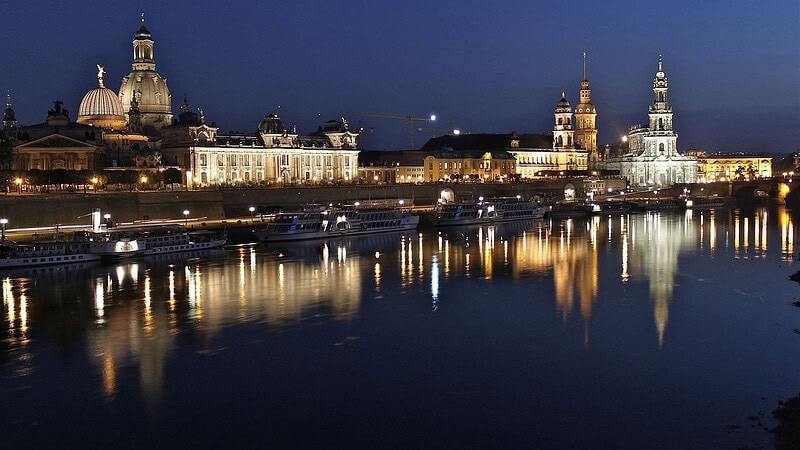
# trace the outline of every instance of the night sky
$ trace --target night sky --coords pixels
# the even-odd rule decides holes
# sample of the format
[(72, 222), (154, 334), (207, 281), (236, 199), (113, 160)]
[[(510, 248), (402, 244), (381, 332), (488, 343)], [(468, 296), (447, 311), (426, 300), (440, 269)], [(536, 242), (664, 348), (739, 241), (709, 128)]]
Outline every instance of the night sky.
[[(61, 98), (74, 121), (82, 94), (96, 85), (96, 62), (106, 66), (106, 86), (118, 91), (121, 78), (130, 71), (132, 39), (142, 10), (154, 39), (157, 71), (168, 79), (175, 114), (186, 92), (193, 108), (203, 107), (208, 121), (216, 121), (221, 130), (255, 131), (262, 115), (278, 109), (287, 125), (297, 124), (299, 132), (311, 132), (325, 120), (346, 115), (352, 124), (366, 126), (360, 147), (372, 149), (407, 148), (406, 122), (351, 115), (347, 112), (362, 111), (439, 116), (437, 127), (483, 132), (550, 133), (554, 108), (563, 89), (573, 106), (577, 103), (584, 47), (588, 53), (588, 74), (598, 115), (599, 143), (615, 143), (630, 125), (646, 123), (658, 55), (663, 54), (680, 151), (694, 146), (708, 151), (788, 152), (800, 149), (800, 1), (707, 1), (642, 2), (638, 1), (553, 2), (511, 1), (288, 1), (237, 2), (227, 1), (94, 2), (4, 2), (2, 26), (4, 63), (0, 67), (0, 91), (10, 90), (20, 125), (43, 122), (54, 99)], [(414, 137), (418, 147), (433, 134), (427, 131)]]

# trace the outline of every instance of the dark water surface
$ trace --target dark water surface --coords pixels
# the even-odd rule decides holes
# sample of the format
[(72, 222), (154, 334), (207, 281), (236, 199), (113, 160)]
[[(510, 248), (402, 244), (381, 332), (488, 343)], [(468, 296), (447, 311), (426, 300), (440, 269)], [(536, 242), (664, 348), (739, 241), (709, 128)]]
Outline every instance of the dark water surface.
[(729, 211), (621, 216), (391, 235), (322, 243), (231, 248), (221, 252), (129, 261), (116, 265), (86, 265), (41, 272), (25, 271), (4, 275), (0, 355), (0, 433), (4, 448), (227, 448), (241, 446), (272, 448), (700, 448), (770, 447), (771, 436), (756, 425), (775, 426), (770, 416), (778, 401), (800, 393), (800, 310), (789, 304), (800, 296), (800, 286), (787, 278), (800, 268), (793, 260), (796, 226), (785, 212), (760, 210), (747, 214)]

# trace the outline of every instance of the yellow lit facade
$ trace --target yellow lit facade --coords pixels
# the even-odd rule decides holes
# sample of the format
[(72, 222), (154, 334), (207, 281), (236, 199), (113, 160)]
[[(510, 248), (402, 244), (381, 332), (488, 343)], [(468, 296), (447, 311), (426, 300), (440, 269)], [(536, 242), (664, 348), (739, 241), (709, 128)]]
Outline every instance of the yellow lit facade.
[(696, 155), (698, 161), (697, 182), (709, 182), (739, 180), (747, 181), (772, 177), (772, 157), (759, 155), (737, 154), (710, 154), (697, 150), (689, 150), (690, 154)]
[(513, 156), (509, 152), (501, 151), (450, 151), (444, 150), (432, 152), (424, 158), (424, 179), (429, 182), (454, 180), (485, 181), (507, 180), (516, 173), (516, 162)]

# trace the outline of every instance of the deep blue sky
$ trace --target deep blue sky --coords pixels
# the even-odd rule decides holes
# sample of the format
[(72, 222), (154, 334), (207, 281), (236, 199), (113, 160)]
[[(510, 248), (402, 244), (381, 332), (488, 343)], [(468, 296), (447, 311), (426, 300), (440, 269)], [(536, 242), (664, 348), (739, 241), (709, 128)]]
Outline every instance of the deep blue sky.
[[(765, 3), (750, 1), (691, 1), (652, 2), (630, 1), (559, 2), (505, 1), (275, 1), (245, 2), (227, 1), (111, 2), (4, 2), (2, 24), (3, 62), (0, 68), (0, 91), (11, 90), (20, 124), (42, 122), (53, 99), (62, 98), (74, 119), (82, 95), (96, 84), (95, 63), (106, 65), (106, 85), (117, 91), (121, 77), (130, 72), (131, 42), (142, 10), (154, 39), (157, 70), (168, 79), (176, 113), (185, 91), (193, 107), (202, 106), (209, 121), (216, 121), (222, 130), (254, 131), (263, 113), (275, 110), (278, 104), (286, 125), (297, 124), (300, 132), (310, 131), (326, 119), (357, 111), (440, 116), (439, 126), (479, 132), (551, 132), (554, 108), (563, 89), (573, 106), (577, 103), (583, 48), (589, 52), (588, 73), (598, 113), (599, 143), (616, 142), (630, 124), (646, 123), (658, 53), (663, 53), (681, 151), (693, 146), (712, 151), (790, 152), (800, 148), (800, 1), (784, 0)], [(361, 147), (374, 149), (407, 147), (406, 125), (403, 121), (348, 116), (353, 125), (360, 120), (373, 131), (364, 134)], [(416, 133), (416, 144), (421, 145), (431, 134)]]

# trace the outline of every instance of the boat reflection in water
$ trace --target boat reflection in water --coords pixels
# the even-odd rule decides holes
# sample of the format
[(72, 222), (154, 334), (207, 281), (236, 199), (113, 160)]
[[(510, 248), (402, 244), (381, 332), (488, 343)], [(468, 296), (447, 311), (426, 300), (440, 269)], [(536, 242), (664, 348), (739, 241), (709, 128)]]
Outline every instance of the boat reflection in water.
[[(670, 340), (670, 309), (679, 280), (682, 257), (693, 256), (730, 261), (764, 258), (772, 251), (788, 262), (794, 255), (795, 223), (786, 211), (768, 212), (762, 209), (746, 215), (735, 211), (689, 211), (679, 214), (652, 212), (636, 215), (615, 215), (586, 218), (459, 227), (421, 232), (395, 233), (303, 243), (272, 244), (184, 254), (161, 255), (109, 266), (85, 264), (45, 270), (7, 272), (2, 275), (4, 354), (9, 356), (0, 362), (17, 377), (26, 378), (40, 368), (39, 356), (31, 348), (29, 336), (34, 329), (41, 336), (53, 336), (65, 349), (83, 342), (100, 392), (112, 401), (126, 384), (137, 383), (150, 410), (158, 410), (163, 397), (165, 370), (171, 355), (189, 349), (193, 354), (210, 355), (224, 350), (215, 338), (246, 323), (264, 327), (269, 336), (302, 330), (304, 323), (333, 325), (343, 342), (350, 338), (348, 325), (371, 311), (364, 307), (378, 299), (397, 299), (398, 293), (411, 303), (428, 302), (434, 314), (446, 314), (461, 309), (464, 296), (480, 302), (478, 288), (487, 291), (490, 301), (495, 290), (518, 284), (525, 301), (542, 305), (554, 312), (556, 327), (566, 328), (576, 320), (583, 331), (583, 345), (590, 346), (592, 313), (601, 302), (643, 305), (652, 312), (652, 324), (648, 324), (650, 349), (659, 350)], [(647, 284), (647, 298), (636, 297), (629, 285)], [(530, 317), (530, 326), (538, 326), (551, 318)], [(123, 375), (135, 366), (138, 377)]]

